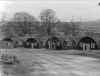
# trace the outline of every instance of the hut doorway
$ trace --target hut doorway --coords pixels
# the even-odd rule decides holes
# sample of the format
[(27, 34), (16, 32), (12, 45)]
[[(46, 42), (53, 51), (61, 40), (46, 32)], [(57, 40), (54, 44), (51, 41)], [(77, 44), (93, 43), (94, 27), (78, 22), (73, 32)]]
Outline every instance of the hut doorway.
[(30, 38), (26, 40), (26, 45), (27, 43), (26, 47), (29, 48), (39, 48), (39, 45), (36, 39), (32, 38)]
[(34, 48), (34, 43), (31, 43), (31, 48)]
[(49, 44), (51, 44), (49, 40), (48, 42), (48, 46), (50, 47), (47, 48), (51, 49), (51, 45)]
[(99, 38), (91, 37), (84, 37), (80, 39), (78, 43), (78, 45), (77, 45), (79, 50), (98, 50), (99, 49), (99, 45), (100, 39)]
[(83, 50), (90, 50), (90, 44), (83, 44)]
[(61, 39), (63, 38), (55, 37), (51, 37), (53, 38), (49, 38), (46, 43), (46, 48), (49, 49), (58, 50), (62, 50), (62, 40)]
[(51, 47), (54, 51), (56, 48), (56, 44), (54, 43), (53, 42)]

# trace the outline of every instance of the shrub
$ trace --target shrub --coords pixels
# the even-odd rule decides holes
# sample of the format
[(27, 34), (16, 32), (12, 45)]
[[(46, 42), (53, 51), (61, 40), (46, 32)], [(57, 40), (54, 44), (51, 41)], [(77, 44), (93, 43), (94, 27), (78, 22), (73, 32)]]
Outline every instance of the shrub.
[(12, 55), (4, 54), (1, 55), (1, 60), (2, 64), (6, 65), (10, 65), (19, 64), (19, 61), (16, 56)]
[[(4, 75), (5, 76), (10, 76), (11, 75), (14, 76), (15, 72), (13, 69), (17, 67), (13, 65), (18, 65), (19, 63), (19, 61), (17, 57), (13, 55), (3, 54), (1, 56), (2, 68), (2, 72)], [(12, 74), (13, 74), (14, 75), (12, 75)]]

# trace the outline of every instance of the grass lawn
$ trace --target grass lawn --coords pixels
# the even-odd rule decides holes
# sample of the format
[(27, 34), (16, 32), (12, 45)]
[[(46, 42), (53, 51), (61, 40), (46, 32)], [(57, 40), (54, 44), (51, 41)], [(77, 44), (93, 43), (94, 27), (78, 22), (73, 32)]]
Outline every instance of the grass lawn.
[[(31, 53), (29, 54), (28, 55), (25, 51), (24, 53), (25, 50), (22, 51), (21, 49), (19, 52), (19, 49), (10, 49), (12, 50), (8, 49), (5, 51), (4, 49), (2, 53), (5, 54), (12, 55), (16, 56), (19, 61), (19, 64), (13, 65), (2, 65), (1, 71), (2, 69), (3, 74), (5, 74), (5, 76), (8, 75), (6, 76), (10, 76), (10, 74), (14, 76), (31, 76), (27, 74), (29, 74), (29, 73), (34, 71), (34, 68), (30, 69), (30, 67), (34, 67), (34, 65), (32, 61), (32, 57)], [(6, 67), (5, 68), (5, 66), (6, 66)]]

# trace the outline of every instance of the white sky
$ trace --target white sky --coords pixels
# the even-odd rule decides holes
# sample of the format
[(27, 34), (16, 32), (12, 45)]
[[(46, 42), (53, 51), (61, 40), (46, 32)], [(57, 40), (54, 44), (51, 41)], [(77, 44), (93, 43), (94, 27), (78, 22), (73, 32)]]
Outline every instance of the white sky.
[(14, 13), (19, 12), (26, 12), (32, 15), (38, 19), (36, 20), (39, 20), (39, 16), (41, 11), (44, 9), (51, 9), (55, 11), (58, 18), (59, 19), (62, 21), (71, 21), (72, 16), (73, 14), (74, 21), (79, 21), (81, 16), (81, 20), (84, 21), (97, 21), (100, 17), (100, 6), (98, 6), (99, 1), (100, 2), (99, 0), (95, 1), (96, 0), (92, 1), (78, 1), (80, 0), (76, 1), (66, 1), (64, 0), (60, 1), (62, 0), (57, 1), (51, 0), (53, 1), (47, 0), (49, 1), (44, 0), (43, 2), (43, 0), (33, 1), (32, 0), (28, 1), (29, 0), (25, 1), (27, 0), (19, 1), (13, 1), (15, 0), (11, 1), (12, 0), (8, 1), (0, 1), (0, 13), (1, 11), (6, 13), (7, 17), (7, 19), (11, 18), (12, 17)]

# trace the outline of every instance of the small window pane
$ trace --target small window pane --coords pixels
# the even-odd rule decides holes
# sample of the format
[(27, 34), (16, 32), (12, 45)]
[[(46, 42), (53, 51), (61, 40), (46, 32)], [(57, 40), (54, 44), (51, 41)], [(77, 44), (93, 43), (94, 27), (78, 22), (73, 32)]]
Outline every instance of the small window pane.
[(95, 43), (91, 43), (91, 48), (95, 48)]
[(66, 41), (66, 46), (71, 46), (73, 44), (69, 41)]
[(22, 42), (17, 43), (20, 45), (22, 45)]

